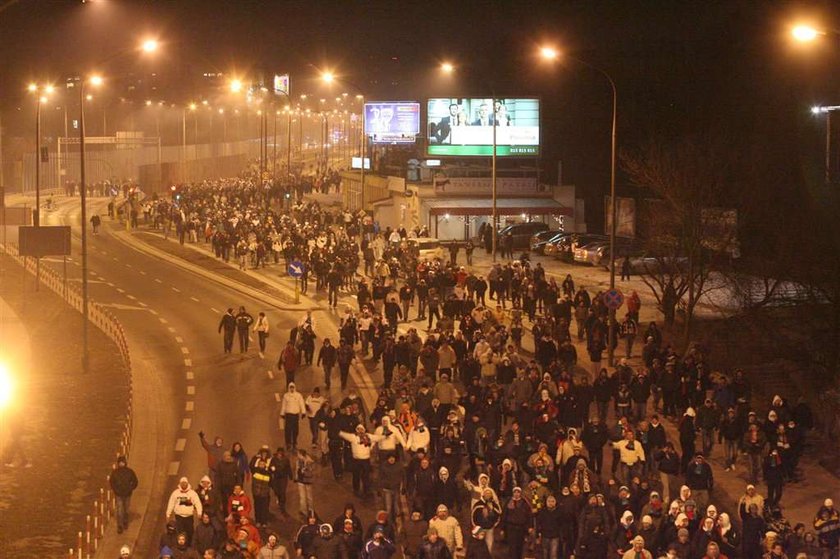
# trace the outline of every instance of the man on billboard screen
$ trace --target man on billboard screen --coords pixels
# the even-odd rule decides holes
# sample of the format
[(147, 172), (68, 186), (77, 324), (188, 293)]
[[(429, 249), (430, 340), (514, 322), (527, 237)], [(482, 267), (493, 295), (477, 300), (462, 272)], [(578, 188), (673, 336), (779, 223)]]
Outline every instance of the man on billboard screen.
[(495, 128), (496, 152), (498, 156), (534, 156), (539, 154), (539, 100), (531, 98), (501, 98), (455, 99), (440, 98), (428, 100), (428, 155), (450, 155), (454, 156), (473, 155), (491, 156)]

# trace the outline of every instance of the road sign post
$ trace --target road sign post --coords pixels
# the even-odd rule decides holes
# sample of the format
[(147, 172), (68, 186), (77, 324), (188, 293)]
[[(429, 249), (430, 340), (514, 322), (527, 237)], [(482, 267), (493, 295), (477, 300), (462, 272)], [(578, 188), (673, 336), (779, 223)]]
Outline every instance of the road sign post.
[(304, 274), (304, 270), (305, 264), (298, 260), (294, 260), (289, 263), (287, 270), (289, 276), (293, 278), (295, 289), (295, 297), (294, 301), (297, 305), (300, 301), (300, 281)]

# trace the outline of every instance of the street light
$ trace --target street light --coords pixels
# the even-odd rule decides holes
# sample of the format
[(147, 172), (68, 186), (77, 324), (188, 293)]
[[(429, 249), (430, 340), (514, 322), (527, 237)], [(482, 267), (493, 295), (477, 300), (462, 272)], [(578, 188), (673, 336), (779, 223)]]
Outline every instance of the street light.
[(441, 71), (446, 74), (452, 74), (454, 70), (454, 65), (448, 62), (443, 62), (440, 67)]
[(141, 50), (146, 53), (153, 53), (158, 49), (159, 43), (156, 39), (146, 39), (141, 46)]
[(806, 42), (811, 42), (817, 39), (821, 35), (825, 35), (825, 32), (816, 29), (808, 25), (801, 24), (794, 26), (791, 30), (791, 34), (794, 40), (805, 43)]
[[(367, 135), (365, 132), (365, 126), (366, 118), (364, 104), (364, 93), (361, 87), (343, 78), (338, 81), (340, 81), (358, 91), (356, 98), (361, 104), (361, 122), (362, 130), (361, 153), (360, 176), (361, 189), (360, 192), (360, 207), (363, 212), (365, 209), (365, 161), (367, 153)], [(321, 74), (322, 80), (328, 85), (337, 80), (334, 74), (330, 71), (326, 71)], [(321, 103), (326, 102), (322, 98)]]
[(238, 93), (242, 91), (243, 87), (243, 82), (239, 79), (234, 79), (230, 81), (229, 87), (231, 92), (234, 93)]
[[(605, 71), (580, 59), (568, 56), (568, 58), (581, 64), (600, 74), (606, 79), (610, 86), (612, 95), (611, 149), (610, 168), (610, 206), (609, 210), (610, 220), (609, 242), (610, 250), (609, 268), (610, 272), (610, 289), (615, 290), (616, 246), (615, 248), (617, 230), (615, 181), (616, 175), (616, 149), (617, 127), (617, 90), (614, 79)], [(609, 312), (608, 339), (608, 362), (611, 367), (614, 362), (615, 320), (615, 310), (611, 308)], [(548, 61), (555, 61), (560, 57), (560, 53), (554, 48), (550, 46), (545, 46), (540, 49), (540, 57)]]
[(831, 180), (831, 113), (840, 110), (840, 106), (815, 106), (811, 108), (811, 113), (815, 115), (826, 114), (826, 129), (825, 152), (825, 182), (828, 184)]

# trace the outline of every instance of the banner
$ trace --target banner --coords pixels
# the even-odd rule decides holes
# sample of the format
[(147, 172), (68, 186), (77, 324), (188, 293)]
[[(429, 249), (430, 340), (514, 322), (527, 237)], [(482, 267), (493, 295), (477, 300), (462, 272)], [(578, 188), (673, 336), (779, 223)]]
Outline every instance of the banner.
[(273, 80), (273, 90), (276, 95), (288, 95), (290, 91), (290, 78), (289, 74), (285, 74), (279, 75), (275, 74)]
[[(433, 178), (434, 189), (437, 194), (448, 195), (473, 195), (490, 196), (492, 191), (492, 177), (468, 177), (470, 178), (458, 177), (451, 178), (439, 173)], [(535, 194), (539, 191), (536, 178), (510, 177), (497, 177), (497, 195), (518, 195), (523, 196)]]
[[(634, 238), (636, 235), (636, 208), (635, 199), (629, 198), (617, 197), (616, 204), (617, 225), (616, 230), (616, 236)], [(610, 196), (605, 196), (605, 234), (609, 235), (612, 222), (612, 217), (610, 205)]]
[(365, 104), (365, 132), (370, 138), (372, 143), (414, 143), (420, 131), (420, 104), (416, 102), (397, 101), (399, 102), (373, 102)]

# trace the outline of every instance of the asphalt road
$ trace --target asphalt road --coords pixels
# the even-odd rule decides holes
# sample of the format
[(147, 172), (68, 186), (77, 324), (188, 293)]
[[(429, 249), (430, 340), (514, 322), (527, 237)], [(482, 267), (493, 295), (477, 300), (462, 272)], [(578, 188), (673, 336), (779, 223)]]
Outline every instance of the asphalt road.
[[(158, 430), (149, 450), (155, 453), (155, 479), (142, 481), (134, 502), (135, 511), (146, 505), (139, 499), (148, 498), (150, 514), (139, 535), (137, 547), (146, 556), (155, 545), (164, 525), (165, 501), (181, 475), (187, 475), (195, 486), (206, 470), (206, 458), (197, 436), (201, 429), (209, 436), (222, 435), (227, 446), (238, 440), (250, 455), (265, 443), (273, 449), (283, 443), (278, 414), (281, 378), (271, 378), (282, 344), (302, 313), (270, 307), (261, 301), (201, 277), (128, 246), (113, 236), (108, 218), (99, 235), (88, 234), (89, 289), (91, 299), (110, 308), (125, 328), (135, 365), (135, 383), (141, 382), (150, 400), (135, 403), (139, 413), (151, 413)], [(258, 357), (256, 339), (245, 356), (223, 354), (221, 335), (216, 332), (223, 310), (242, 305), (253, 315), (265, 311), (273, 330), (265, 360)], [(77, 199), (60, 199), (55, 210), (45, 215), (44, 224), (70, 224), (74, 226), (73, 255), (67, 266), (68, 282), (80, 282), (81, 273), (78, 231), (80, 208)], [(344, 503), (354, 498), (347, 482), (337, 485), (326, 467), (320, 476), (329, 482), (316, 484), (315, 499), (320, 513), (330, 520), (339, 514)], [(334, 335), (334, 318), (327, 312), (315, 314), (320, 335)], [(298, 373), (298, 387), (307, 394), (321, 373), (309, 375), (305, 370)], [(290, 521), (275, 524), (283, 539), (293, 538), (298, 523)], [(91, 200), (89, 214), (105, 215), (106, 199)], [(288, 512), (297, 513), (295, 486), (290, 486)], [(374, 508), (361, 506), (362, 521), (371, 522)], [(47, 258), (42, 264), (62, 270), (61, 258)], [(309, 428), (301, 424), (301, 441), (308, 441)], [(333, 401), (341, 398), (340, 391), (333, 382)]]

